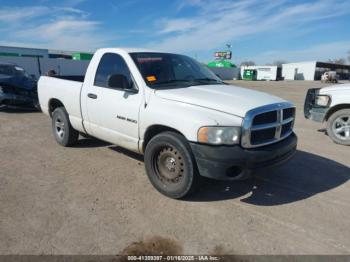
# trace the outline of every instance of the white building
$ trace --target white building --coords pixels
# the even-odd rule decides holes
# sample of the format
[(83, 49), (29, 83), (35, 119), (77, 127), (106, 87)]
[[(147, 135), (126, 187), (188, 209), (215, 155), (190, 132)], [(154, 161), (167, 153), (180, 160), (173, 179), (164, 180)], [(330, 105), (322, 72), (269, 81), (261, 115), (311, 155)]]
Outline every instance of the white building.
[[(59, 75), (84, 75), (86, 71), (88, 65), (90, 61), (84, 60), (72, 60), (72, 55), (74, 52), (69, 51), (53, 50), (33, 48), (20, 47), (0, 46), (0, 62), (11, 63), (23, 67), (29, 74), (34, 75), (38, 78), (41, 75), (45, 75), (49, 70), (53, 70)], [(55, 59), (57, 58), (68, 58), (66, 59)]]
[(282, 64), (282, 77), (286, 80), (313, 80), (315, 79), (316, 65), (316, 61), (312, 61), (308, 62), (302, 62), (294, 63)]
[(241, 76), (243, 79), (243, 74), (245, 69), (249, 69), (256, 70), (257, 72), (257, 80), (267, 80), (276, 81), (278, 77), (278, 67), (276, 66), (241, 66)]
[(329, 63), (313, 61), (309, 61), (307, 62), (302, 62), (283, 64), (282, 67), (282, 77), (286, 80), (309, 80), (311, 81), (316, 80), (320, 80), (323, 73), (327, 71), (336, 71), (340, 78), (341, 79), (349, 79), (350, 69), (350, 65), (345, 65)]
[(10, 56), (33, 57), (48, 58), (48, 50), (46, 49), (31, 48), (21, 47), (1, 46), (0, 47), (0, 56)]

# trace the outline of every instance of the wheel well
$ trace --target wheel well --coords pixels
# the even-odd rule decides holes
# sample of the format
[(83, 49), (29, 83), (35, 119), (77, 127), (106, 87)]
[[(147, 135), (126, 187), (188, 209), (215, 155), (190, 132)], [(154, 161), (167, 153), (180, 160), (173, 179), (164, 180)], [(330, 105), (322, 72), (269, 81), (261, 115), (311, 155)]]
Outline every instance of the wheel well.
[(49, 113), (51, 117), (53, 112), (56, 108), (60, 107), (64, 107), (63, 103), (60, 100), (56, 99), (51, 99), (49, 102)]
[(148, 127), (145, 133), (142, 147), (142, 151), (145, 152), (146, 147), (149, 141), (155, 136), (163, 132), (170, 131), (175, 132), (179, 134), (183, 135), (182, 133), (175, 129), (167, 126), (159, 125), (155, 125)]
[(342, 109), (348, 109), (350, 108), (350, 104), (340, 104), (338, 105), (337, 105), (333, 107), (328, 110), (325, 117), (325, 121), (328, 121), (329, 118), (333, 113)]

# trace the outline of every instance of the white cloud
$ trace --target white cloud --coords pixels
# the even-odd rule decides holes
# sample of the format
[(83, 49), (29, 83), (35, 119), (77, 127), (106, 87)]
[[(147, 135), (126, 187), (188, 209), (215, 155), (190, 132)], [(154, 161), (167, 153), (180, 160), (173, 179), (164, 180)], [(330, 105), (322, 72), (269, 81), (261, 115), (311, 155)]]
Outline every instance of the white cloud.
[(24, 9), (22, 8), (6, 8), (0, 9), (0, 22), (7, 23), (15, 23), (22, 22), (25, 20), (31, 19), (45, 14), (50, 10), (46, 7), (42, 6), (36, 6), (32, 7), (28, 7)]
[(228, 42), (238, 41), (243, 37), (255, 35), (261, 33), (268, 33), (275, 32), (281, 34), (286, 31), (289, 33), (292, 31), (301, 33), (304, 30), (309, 30), (311, 23), (315, 21), (346, 14), (350, 14), (350, 1), (342, 0), (321, 0), (308, 3), (299, 3), (290, 2), (287, 5), (285, 0), (280, 1), (270, 0), (243, 0), (235, 1), (219, 0), (213, 1), (205, 0), (197, 1), (191, 1), (188, 6), (185, 2), (180, 2), (181, 10), (189, 6), (191, 8), (196, 7), (200, 9), (197, 14), (191, 17), (162, 18), (157, 21), (157, 27), (162, 28), (161, 32), (166, 33), (171, 32), (171, 35), (165, 35), (158, 40), (148, 43), (148, 46), (157, 49), (180, 52), (201, 51), (207, 51), (222, 47)]
[[(194, 0), (178, 0), (172, 7), (172, 17), (159, 17), (157, 12), (140, 17), (136, 25), (145, 24), (127, 31), (128, 28), (117, 28), (126, 41), (136, 41), (144, 46), (154, 49), (181, 52), (205, 52), (224, 47), (227, 42), (234, 45), (243, 38), (249, 38), (253, 41), (259, 41), (260, 37), (269, 37), (273, 35), (277, 40), (279, 35), (301, 37), (317, 27), (322, 35), (323, 19), (350, 14), (350, 0), (316, 0), (304, 3), (291, 0)], [(108, 46), (117, 38), (106, 30), (101, 22), (78, 7), (86, 0), (63, 0), (54, 7), (49, 0), (42, 0), (40, 6), (12, 7), (0, 7), (0, 32), (2, 36), (0, 42), (4, 45), (14, 43), (18, 45), (59, 49), (86, 50), (94, 50), (100, 47)], [(293, 51), (285, 50), (281, 42), (281, 50), (259, 54), (251, 59), (268, 62), (278, 59), (290, 60), (294, 57), (299, 57), (298, 60), (308, 60), (317, 56), (331, 58), (338, 57), (345, 47), (344, 42), (335, 42), (328, 45), (324, 44), (308, 49)], [(125, 9), (130, 9), (132, 5), (136, 5), (136, 0), (110, 2), (108, 8), (115, 12), (121, 12)], [(148, 42), (136, 40), (135, 33), (147, 39), (153, 39)], [(323, 49), (328, 47), (338, 51), (326, 50), (327, 55), (322, 56)], [(140, 19), (148, 22), (141, 23)]]
[(186, 31), (197, 28), (198, 27), (202, 25), (204, 21), (193, 19), (187, 19), (184, 18), (180, 19), (173, 19), (167, 20), (169, 19), (164, 19), (160, 22), (162, 26), (160, 33), (164, 34), (165, 33), (183, 32)]
[(70, 6), (56, 6), (50, 7), (40, 6), (17, 8), (0, 8), (0, 23), (7, 25), (1, 29), (2, 36), (6, 36), (6, 41), (1, 41), (1, 45), (11, 45), (11, 43), (22, 46), (39, 47), (53, 49), (92, 51), (105, 45), (108, 40), (100, 31), (100, 22), (94, 20), (88, 19), (89, 13), (71, 6), (83, 1), (69, 1)]
[(46, 46), (53, 49), (80, 50), (84, 51), (93, 50), (102, 45), (106, 39), (96, 33), (95, 37), (92, 36), (96, 31), (98, 27), (99, 23), (95, 21), (78, 20), (68, 19), (61, 19), (33, 28), (32, 28), (16, 32), (17, 37), (21, 39), (32, 39), (32, 42), (37, 43), (37, 45)]
[(87, 17), (88, 15), (88, 13), (79, 9), (71, 7), (58, 7), (57, 10), (60, 11), (60, 10), (66, 12), (66, 13), (70, 13), (83, 16), (83, 17)]
[(257, 55), (253, 57), (247, 57), (246, 60), (253, 60), (259, 63), (264, 63), (267, 61), (272, 62), (278, 60), (282, 60), (290, 62), (305, 61), (327, 61), (328, 59), (345, 58), (348, 51), (350, 47), (350, 41), (336, 41), (338, 42), (323, 43), (314, 45), (311, 47), (303, 49), (291, 50), (270, 50)]

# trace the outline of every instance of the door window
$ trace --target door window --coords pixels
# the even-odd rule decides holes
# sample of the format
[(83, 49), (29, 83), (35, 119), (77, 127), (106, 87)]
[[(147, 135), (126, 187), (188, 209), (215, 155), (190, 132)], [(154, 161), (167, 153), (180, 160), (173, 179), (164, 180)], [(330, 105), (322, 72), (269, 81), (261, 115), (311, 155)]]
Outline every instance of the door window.
[(108, 84), (108, 80), (110, 76), (118, 74), (119, 75), (124, 75), (131, 86), (132, 84), (132, 79), (131, 74), (127, 65), (124, 60), (120, 55), (112, 53), (107, 53), (102, 56), (102, 57), (99, 64), (98, 69), (97, 69), (95, 78), (94, 83), (95, 86), (105, 87), (109, 87)]

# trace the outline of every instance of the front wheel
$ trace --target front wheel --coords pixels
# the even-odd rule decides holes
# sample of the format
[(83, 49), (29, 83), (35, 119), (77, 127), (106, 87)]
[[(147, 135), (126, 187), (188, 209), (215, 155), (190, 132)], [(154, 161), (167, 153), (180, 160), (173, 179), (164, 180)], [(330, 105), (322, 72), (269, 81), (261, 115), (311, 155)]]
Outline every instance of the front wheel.
[(327, 123), (327, 132), (331, 139), (336, 143), (344, 145), (350, 145), (350, 109), (344, 109), (337, 111), (330, 116)]
[(145, 166), (147, 174), (153, 186), (161, 193), (171, 198), (177, 199), (182, 198), (190, 194), (197, 188), (198, 182), (198, 175), (196, 169), (196, 165), (189, 145), (186, 139), (180, 134), (173, 132), (165, 132), (155, 136), (147, 145), (145, 153)]

